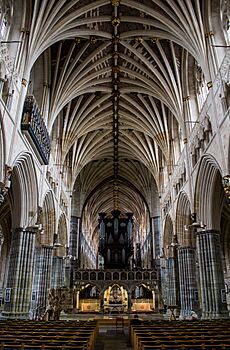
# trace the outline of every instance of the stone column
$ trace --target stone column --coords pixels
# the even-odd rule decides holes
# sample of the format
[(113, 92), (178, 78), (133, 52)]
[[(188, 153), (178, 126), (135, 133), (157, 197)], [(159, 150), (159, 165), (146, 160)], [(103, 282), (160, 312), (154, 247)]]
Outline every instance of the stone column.
[(79, 304), (80, 306), (79, 301), (79, 297), (80, 291), (78, 290), (76, 290), (76, 310), (79, 311)]
[(35, 319), (43, 314), (46, 308), (47, 304), (47, 300), (48, 292), (50, 288), (51, 280), (52, 260), (53, 247), (47, 246), (40, 246), (35, 249), (35, 266), (34, 270), (33, 289), (32, 287), (33, 292), (32, 297), (31, 310), (33, 313), (33, 319)]
[(154, 291), (153, 290), (154, 296), (154, 301), (155, 307), (155, 311), (158, 311), (159, 309), (159, 290), (157, 285), (156, 284)]
[(131, 313), (132, 302), (131, 299), (132, 294), (129, 290), (128, 293), (128, 313)]
[(198, 311), (199, 307), (198, 299), (197, 298), (198, 292), (196, 278), (196, 268), (195, 253), (195, 249), (188, 247), (178, 247), (178, 256), (179, 278), (180, 293), (181, 309), (181, 315), (184, 319), (184, 317), (190, 316), (192, 310), (196, 312)]
[(62, 257), (54, 256), (53, 257), (52, 261), (52, 265), (51, 284), (51, 288), (59, 288), (63, 286), (64, 286), (65, 271), (64, 264), (64, 260)]
[(153, 247), (152, 245), (153, 253), (152, 251), (153, 259), (158, 259), (160, 255), (160, 217), (158, 216), (154, 217), (152, 217), (150, 218), (152, 233)]
[(25, 231), (20, 228), (13, 231), (12, 236), (10, 255), (10, 259), (8, 276), (7, 285), (7, 294), (5, 297), (4, 311), (2, 313), (2, 317), (12, 318), (16, 318), (27, 319), (29, 314), (29, 310), (31, 301), (32, 291), (32, 285), (34, 262), (35, 238), (35, 231), (29, 230)]
[(69, 250), (69, 255), (71, 255), (74, 257), (79, 258), (79, 244), (80, 234), (81, 222), (81, 218), (76, 216), (71, 216), (70, 227), (70, 231)]
[(104, 309), (104, 291), (101, 291), (99, 295), (99, 312), (102, 313), (103, 313)]
[(227, 308), (224, 279), (222, 264), (221, 254), (220, 235), (218, 231), (212, 230), (203, 231), (197, 232), (197, 244), (200, 280), (201, 298), (202, 318), (205, 319), (224, 318), (228, 318), (229, 316)]
[(179, 305), (179, 291), (178, 270), (178, 266), (177, 255), (176, 250), (178, 249), (174, 246), (169, 246), (169, 256), (167, 260), (167, 278), (168, 282), (167, 289), (167, 305)]
[(71, 288), (73, 285), (73, 277), (71, 272), (74, 267), (72, 264), (72, 263), (71, 259), (67, 258), (65, 258), (64, 261), (64, 284), (66, 287)]
[(152, 309), (156, 310), (155, 309), (155, 292), (156, 291), (152, 290), (152, 298), (153, 300), (152, 305)]
[(106, 236), (105, 225), (104, 218), (105, 220), (106, 213), (99, 213), (100, 230), (99, 231), (99, 247), (100, 252), (104, 252), (103, 251), (105, 247)]

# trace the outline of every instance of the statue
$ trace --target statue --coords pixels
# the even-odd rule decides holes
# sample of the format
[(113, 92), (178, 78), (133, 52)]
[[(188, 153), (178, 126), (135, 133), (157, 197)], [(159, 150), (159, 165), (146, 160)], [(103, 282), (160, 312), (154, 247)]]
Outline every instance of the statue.
[(42, 315), (42, 320), (50, 321), (53, 320), (55, 321), (60, 319), (60, 316), (61, 312), (64, 308), (65, 299), (65, 295), (63, 292), (60, 296), (60, 290), (50, 289), (48, 296), (48, 305), (43, 316)]

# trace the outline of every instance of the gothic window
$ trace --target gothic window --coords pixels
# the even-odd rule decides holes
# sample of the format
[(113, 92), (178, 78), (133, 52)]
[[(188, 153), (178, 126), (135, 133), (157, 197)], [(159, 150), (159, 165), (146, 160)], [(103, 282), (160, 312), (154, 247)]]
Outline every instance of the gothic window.
[(222, 23), (224, 35), (225, 35), (226, 43), (229, 44), (230, 42), (230, 8), (229, 1), (224, 1), (222, 2), (221, 15)]
[(202, 70), (198, 63), (196, 65), (195, 77), (196, 79), (196, 88), (197, 96), (199, 111), (201, 110), (206, 99), (208, 92), (207, 84)]
[(6, 40), (8, 36), (10, 29), (11, 20), (12, 6), (11, 1), (3, 1), (3, 4), (1, 4), (0, 13), (0, 39), (2, 40)]
[(1, 28), (0, 30), (1, 38), (5, 38), (6, 37), (8, 24), (7, 19), (8, 18), (4, 17), (1, 22)]

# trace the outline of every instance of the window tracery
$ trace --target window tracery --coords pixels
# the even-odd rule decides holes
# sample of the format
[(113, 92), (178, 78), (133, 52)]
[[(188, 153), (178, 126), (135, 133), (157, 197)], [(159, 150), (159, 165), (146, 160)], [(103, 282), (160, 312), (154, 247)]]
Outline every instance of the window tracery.
[(5, 41), (8, 37), (10, 31), (11, 21), (13, 6), (11, 1), (2, 1), (0, 5), (0, 39)]
[(226, 42), (229, 46), (230, 42), (230, 4), (228, 0), (226, 0), (222, 2), (221, 16), (222, 22), (223, 30), (225, 37)]
[(199, 64), (197, 62), (196, 64), (195, 77), (196, 81), (196, 85), (197, 99), (199, 111), (201, 111), (202, 108), (206, 100), (206, 98), (208, 93), (208, 89), (204, 74)]

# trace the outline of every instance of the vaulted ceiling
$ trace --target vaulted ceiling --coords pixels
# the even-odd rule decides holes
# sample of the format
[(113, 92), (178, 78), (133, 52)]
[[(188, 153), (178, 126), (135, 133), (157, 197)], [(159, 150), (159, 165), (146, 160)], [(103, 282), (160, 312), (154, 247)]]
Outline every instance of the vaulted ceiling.
[(162, 166), (173, 164), (172, 142), (183, 130), (183, 99), (195, 85), (194, 68), (197, 63), (209, 82), (209, 70), (206, 64), (207, 49), (205, 36), (206, 18), (203, 14), (208, 14), (211, 7), (211, 1), (187, 0), (70, 0), (45, 0), (34, 2), (28, 67), (32, 67), (40, 55), (44, 53), (44, 65), (51, 66), (47, 75), (50, 88), (50, 103), (48, 115), (48, 125), (51, 135), (56, 129), (61, 130), (58, 140), (61, 148), (60, 158), (71, 170), (71, 186), (77, 194), (81, 190), (82, 208), (87, 202), (91, 212), (110, 211), (117, 207), (126, 212), (133, 212), (139, 219), (145, 206), (151, 208), (159, 201), (149, 196), (150, 192), (157, 196), (161, 180)]

